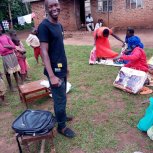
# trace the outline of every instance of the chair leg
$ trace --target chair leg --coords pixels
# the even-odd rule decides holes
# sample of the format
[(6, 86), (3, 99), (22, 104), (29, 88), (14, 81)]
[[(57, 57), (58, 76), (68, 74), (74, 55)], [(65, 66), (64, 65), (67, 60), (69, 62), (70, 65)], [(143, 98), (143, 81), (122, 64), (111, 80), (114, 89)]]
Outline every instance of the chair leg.
[(34, 151), (36, 153), (38, 153), (38, 147), (39, 141), (36, 141), (34, 144), (34, 148), (35, 146)]
[(49, 153), (56, 153), (55, 148), (53, 141), (53, 139), (49, 140), (51, 141), (51, 152)]
[(45, 140), (46, 139), (42, 140), (41, 145), (40, 153), (45, 153)]
[(52, 135), (50, 139), (51, 145), (51, 153), (56, 153), (54, 144), (53, 140), (55, 136), (56, 131), (55, 128), (52, 130)]
[(31, 153), (28, 143), (27, 144), (26, 142), (25, 147), (27, 151), (25, 152), (30, 153)]

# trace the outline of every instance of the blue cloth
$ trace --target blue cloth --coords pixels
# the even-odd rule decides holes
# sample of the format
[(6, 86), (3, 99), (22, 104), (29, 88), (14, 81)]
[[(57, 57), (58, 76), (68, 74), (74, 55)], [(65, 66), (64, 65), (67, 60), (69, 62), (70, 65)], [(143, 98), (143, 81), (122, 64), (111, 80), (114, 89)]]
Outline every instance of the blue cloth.
[(66, 101), (67, 103), (66, 94), (66, 87), (67, 79), (66, 77), (64, 78), (59, 78), (62, 80), (62, 84), (58, 87), (54, 87), (52, 86), (49, 78), (48, 78), (50, 85), (53, 99), (54, 103), (54, 109), (55, 115), (58, 125), (58, 129), (61, 130), (66, 127)]
[(136, 47), (139, 47), (143, 49), (144, 47), (144, 46), (139, 37), (137, 36), (131, 36), (133, 37), (129, 37), (128, 40), (128, 48), (132, 48), (132, 49)]

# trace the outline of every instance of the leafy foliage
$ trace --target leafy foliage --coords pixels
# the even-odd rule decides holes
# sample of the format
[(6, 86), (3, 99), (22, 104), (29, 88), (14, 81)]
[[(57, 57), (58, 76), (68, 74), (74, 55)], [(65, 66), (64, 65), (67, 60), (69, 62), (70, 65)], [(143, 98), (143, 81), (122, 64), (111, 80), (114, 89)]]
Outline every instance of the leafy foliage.
[(33, 27), (34, 27), (34, 22), (33, 22), (29, 24), (25, 23), (25, 25), (21, 25), (17, 24), (14, 25), (14, 29), (17, 30), (30, 29)]
[(26, 8), (24, 3), (22, 3), (22, 0), (2, 0), (4, 1), (0, 1), (0, 9), (1, 7), (0, 12), (0, 20), (9, 19), (9, 15), (8, 4), (10, 3), (11, 8), (12, 18), (16, 18), (17, 16), (21, 16), (27, 14)]

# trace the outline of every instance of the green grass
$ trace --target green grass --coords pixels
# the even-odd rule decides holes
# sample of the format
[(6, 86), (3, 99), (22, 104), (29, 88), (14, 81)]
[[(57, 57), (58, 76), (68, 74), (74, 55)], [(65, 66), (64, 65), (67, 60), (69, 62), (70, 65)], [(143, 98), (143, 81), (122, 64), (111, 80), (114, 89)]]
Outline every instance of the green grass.
[[(72, 89), (68, 96), (67, 113), (75, 116), (75, 121), (67, 125), (76, 131), (77, 137), (73, 139), (68, 139), (60, 135), (56, 135), (55, 142), (57, 153), (68, 153), (77, 148), (87, 153), (100, 153), (104, 150), (110, 149), (114, 150), (114, 153), (131, 153), (135, 151), (141, 151), (146, 150), (150, 153), (153, 151), (152, 143), (146, 135), (142, 135), (136, 128), (136, 126), (139, 120), (143, 115), (147, 105), (142, 105), (141, 101), (148, 99), (150, 95), (143, 96), (141, 95), (134, 95), (124, 92), (113, 87), (113, 82), (118, 74), (119, 68), (115, 67), (100, 65), (89, 65), (88, 62), (91, 46), (65, 46), (69, 66), (70, 70), (70, 76), (68, 80), (72, 85)], [(0, 106), (0, 114), (4, 114), (10, 112), (12, 113), (12, 116), (8, 118), (6, 117), (8, 129), (8, 133), (10, 141), (6, 142), (11, 144), (15, 144), (17, 142), (12, 141), (13, 133), (12, 135), (11, 125), (12, 121), (25, 110), (25, 106), (20, 101), (18, 94), (7, 92), (6, 94), (6, 98), (8, 102), (8, 106)], [(29, 65), (30, 65), (29, 74), (32, 80), (36, 80), (44, 78), (43, 73), (43, 68), (41, 65), (37, 65), (33, 55), (33, 52), (31, 48), (25, 45), (27, 52), (27, 57)], [(140, 142), (132, 142), (127, 136), (127, 145), (123, 144), (122, 148), (119, 147), (123, 141), (119, 141), (118, 137), (122, 133), (127, 133), (131, 131), (131, 130), (135, 130), (135, 137), (142, 139), (145, 145), (141, 147)], [(29, 108), (36, 109), (40, 109), (53, 110), (53, 104), (49, 98), (43, 98), (29, 105)], [(4, 138), (6, 134), (5, 130), (5, 126), (2, 124), (0, 126), (0, 136)], [(146, 51), (148, 58), (152, 56), (153, 49), (146, 49)], [(47, 144), (46, 148), (46, 153), (48, 152), (49, 144)], [(2, 70), (2, 64), (0, 64), (0, 70)], [(5, 123), (3, 119), (1, 123)]]

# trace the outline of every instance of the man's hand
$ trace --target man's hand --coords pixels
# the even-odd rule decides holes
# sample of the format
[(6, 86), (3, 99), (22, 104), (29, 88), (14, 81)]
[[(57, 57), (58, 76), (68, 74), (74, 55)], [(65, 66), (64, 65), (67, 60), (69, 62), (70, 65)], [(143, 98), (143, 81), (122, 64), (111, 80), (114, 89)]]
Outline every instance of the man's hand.
[(55, 76), (51, 76), (50, 79), (52, 86), (57, 87), (59, 87), (61, 83), (61, 80), (57, 77), (54, 75)]
[(67, 67), (67, 78), (69, 76), (70, 72), (69, 67)]

